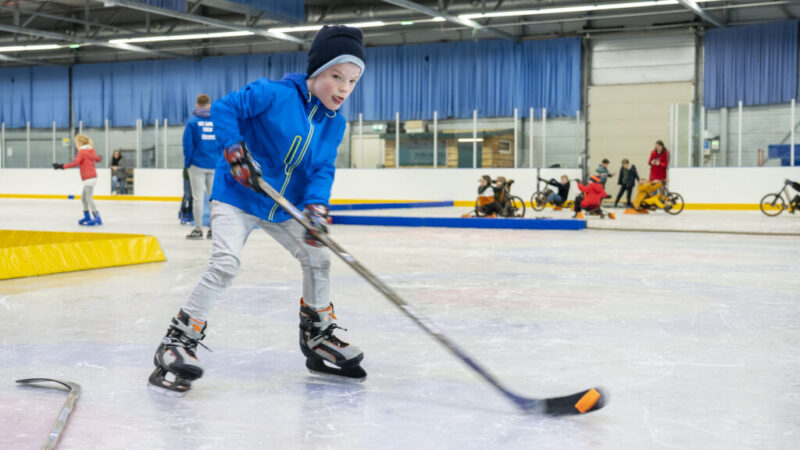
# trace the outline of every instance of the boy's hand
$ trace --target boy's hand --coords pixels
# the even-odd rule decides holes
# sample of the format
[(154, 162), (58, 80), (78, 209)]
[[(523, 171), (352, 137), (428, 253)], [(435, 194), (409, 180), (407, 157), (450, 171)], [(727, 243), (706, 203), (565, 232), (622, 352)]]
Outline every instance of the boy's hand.
[(323, 247), (323, 243), (316, 238), (317, 235), (322, 233), (327, 234), (328, 230), (327, 226), (330, 222), (328, 214), (329, 210), (328, 206), (321, 204), (307, 204), (304, 213), (312, 226), (316, 230), (312, 232), (306, 229), (305, 238), (307, 244), (316, 247)]
[(52, 165), (54, 169), (59, 170), (63, 170), (64, 168), (64, 164), (62, 163), (53, 163)]
[(262, 174), (259, 164), (253, 159), (244, 142), (241, 142), (230, 146), (224, 149), (224, 156), (226, 160), (230, 165), (230, 173), (239, 183), (257, 192), (262, 192), (258, 184), (258, 180)]

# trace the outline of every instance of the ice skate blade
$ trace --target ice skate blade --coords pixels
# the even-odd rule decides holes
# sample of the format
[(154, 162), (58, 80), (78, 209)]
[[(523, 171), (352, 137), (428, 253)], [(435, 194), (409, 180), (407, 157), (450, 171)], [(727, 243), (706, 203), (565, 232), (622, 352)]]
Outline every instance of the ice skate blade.
[(358, 384), (363, 383), (366, 379), (366, 375), (362, 377), (358, 378), (351, 377), (332, 373), (319, 371), (309, 368), (308, 370), (310, 374), (317, 378), (325, 380), (338, 382)]
[(159, 386), (153, 384), (148, 381), (147, 386), (148, 390), (152, 391), (164, 396), (175, 398), (183, 398), (188, 394), (189, 390), (183, 391), (181, 392), (172, 390)]

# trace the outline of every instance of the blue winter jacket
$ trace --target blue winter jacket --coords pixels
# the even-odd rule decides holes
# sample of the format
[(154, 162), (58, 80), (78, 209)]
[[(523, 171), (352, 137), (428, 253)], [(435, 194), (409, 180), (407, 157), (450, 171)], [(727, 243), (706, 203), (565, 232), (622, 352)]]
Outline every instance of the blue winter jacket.
[(184, 166), (186, 169), (192, 165), (206, 169), (215, 169), (218, 158), (222, 152), (215, 138), (213, 123), (210, 118), (210, 109), (194, 109), (194, 116), (187, 121), (183, 136)]
[[(256, 161), (260, 164), (264, 179), (300, 210), (307, 204), (328, 204), (333, 181), (338, 147), (343, 137), (346, 125), (343, 117), (325, 107), (322, 102), (307, 90), (305, 74), (286, 74), (279, 82), (262, 79), (249, 84), (239, 91), (231, 93), (213, 104), (211, 111), (216, 128), (217, 141), (223, 148), (244, 141)], [(250, 214), (271, 222), (282, 222), (292, 217), (268, 197), (241, 185), (232, 177), (228, 163), (221, 157), (217, 163), (211, 199), (230, 204)]]

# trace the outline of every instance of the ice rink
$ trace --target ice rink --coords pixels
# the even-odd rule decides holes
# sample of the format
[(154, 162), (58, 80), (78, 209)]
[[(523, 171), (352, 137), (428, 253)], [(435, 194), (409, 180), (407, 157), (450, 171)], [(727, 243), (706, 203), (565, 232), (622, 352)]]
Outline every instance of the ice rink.
[[(798, 276), (800, 218), (786, 214), (770, 219), (756, 212), (685, 211), (679, 216), (623, 216), (613, 222), (590, 219), (588, 231), (557, 231), (333, 226), (331, 236), (516, 392), (533, 398), (565, 395), (599, 384), (611, 395), (607, 408), (584, 416), (564, 418), (525, 417), (339, 260), (332, 261), (332, 290), (340, 325), (350, 330), (339, 335), (363, 348), (368, 379), (362, 384), (331, 383), (308, 375), (297, 342), (300, 271), (297, 262), (265, 234), (256, 229), (244, 250), (240, 274), (210, 315), (206, 344), (214, 351), (198, 350), (207, 371), (184, 399), (165, 397), (146, 389), (153, 353), (168, 324), (199, 279), (208, 260), (210, 241), (186, 241), (190, 228), (177, 224), (178, 203), (98, 201), (105, 225), (96, 230), (79, 227), (80, 201), (0, 199), (0, 229), (145, 233), (158, 237), (167, 262), (0, 281), (0, 449), (35, 449), (41, 447), (65, 399), (63, 391), (18, 387), (13, 380), (32, 377), (58, 378), (79, 383), (84, 391), (61, 439), (61, 449), (210, 449), (315, 448), (350, 449), (402, 448), (671, 449), (795, 449), (800, 435), (800, 287)], [(638, 229), (755, 232), (751, 234), (598, 230), (603, 227)], [(429, 214), (457, 216), (469, 208), (437, 208)], [(396, 210), (369, 214), (420, 214), (421, 210)]]

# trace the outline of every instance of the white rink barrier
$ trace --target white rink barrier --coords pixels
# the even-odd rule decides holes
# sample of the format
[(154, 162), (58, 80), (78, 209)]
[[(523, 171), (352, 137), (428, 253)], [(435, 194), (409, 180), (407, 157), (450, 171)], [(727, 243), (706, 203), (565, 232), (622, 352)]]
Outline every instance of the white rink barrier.
[[(479, 178), (485, 174), (513, 179), (512, 193), (528, 201), (536, 188), (537, 169), (486, 168), (482, 169), (337, 169), (331, 197), (334, 200), (436, 201), (449, 200), (468, 202), (474, 201)], [(755, 168), (673, 168), (669, 170), (670, 189), (683, 195), (688, 207), (716, 209), (754, 209), (764, 195), (779, 190), (785, 177), (800, 182), (800, 168), (780, 167), (759, 167)], [(82, 186), (78, 169), (59, 171), (51, 169), (0, 169), (0, 197), (56, 197), (81, 194)], [(176, 200), (183, 196), (182, 169), (134, 169), (134, 198)], [(98, 183), (95, 189), (95, 196), (110, 196), (110, 170), (98, 168)], [(572, 179), (580, 177), (580, 169), (539, 169), (539, 176), (548, 179), (567, 175)], [(607, 191), (613, 196), (618, 192), (617, 178), (613, 177), (606, 183)], [(574, 199), (578, 192), (573, 182), (569, 198)], [(649, 173), (645, 167), (639, 174), (646, 178)]]

